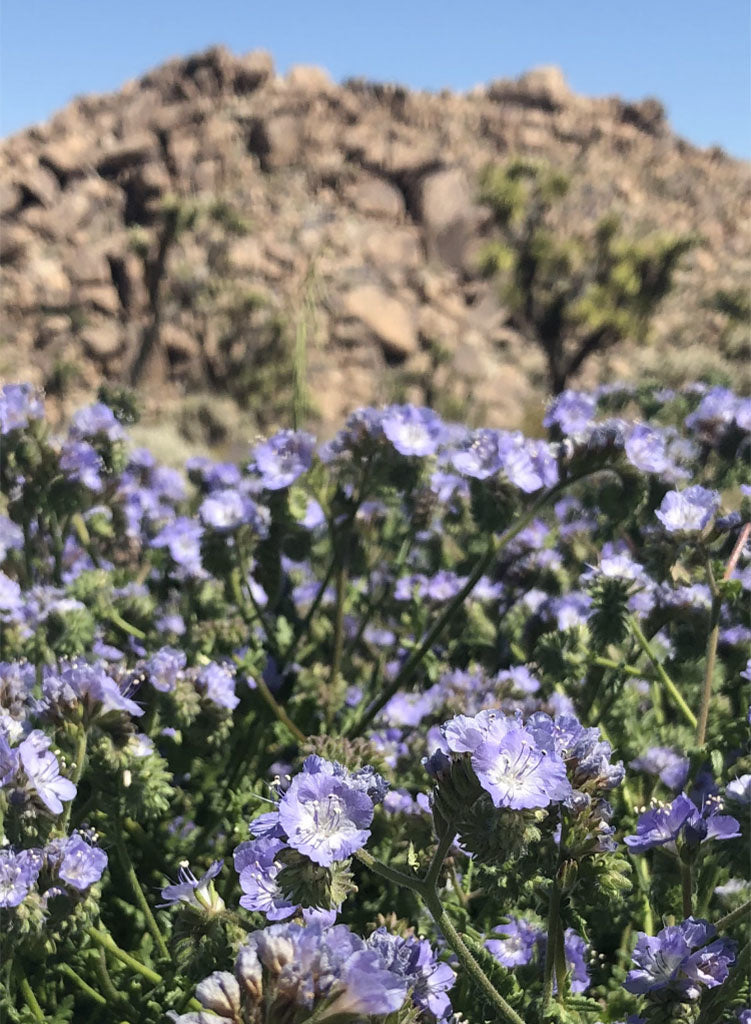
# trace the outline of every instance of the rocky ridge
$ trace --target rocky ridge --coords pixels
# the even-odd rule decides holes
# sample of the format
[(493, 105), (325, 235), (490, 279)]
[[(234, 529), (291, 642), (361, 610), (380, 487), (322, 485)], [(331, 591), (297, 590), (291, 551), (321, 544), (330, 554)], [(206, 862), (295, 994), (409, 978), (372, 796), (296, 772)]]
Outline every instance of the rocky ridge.
[[(215, 442), (227, 439), (237, 421), (263, 426), (288, 421), (296, 373), (298, 398), (304, 380), (311, 418), (325, 434), (354, 406), (398, 398), (432, 403), (452, 415), (507, 425), (539, 416), (544, 382), (541, 355), (517, 333), (493, 286), (477, 274), (477, 252), (492, 230), (489, 211), (476, 203), (477, 177), (484, 164), (522, 154), (550, 161), (572, 175), (573, 187), (560, 213), (562, 227), (591, 223), (611, 209), (619, 211), (628, 230), (699, 233), (702, 242), (685, 258), (674, 293), (659, 312), (655, 343), (647, 349), (626, 348), (589, 366), (585, 381), (657, 371), (666, 380), (724, 373), (741, 391), (751, 387), (747, 344), (725, 341), (727, 322), (707, 301), (717, 290), (742, 287), (751, 267), (748, 233), (751, 186), (747, 165), (717, 149), (700, 150), (674, 135), (657, 100), (588, 99), (572, 93), (557, 68), (541, 69), (464, 93), (431, 94), (357, 80), (338, 85), (320, 68), (301, 66), (277, 76), (269, 54), (259, 51), (238, 57), (218, 48), (167, 63), (112, 94), (79, 98), (47, 121), (0, 143), (1, 284), (4, 321), (0, 338), (0, 376), (31, 379), (73, 402), (102, 381), (139, 381), (152, 422), (179, 408)], [(188, 214), (159, 264), (165, 204)]]

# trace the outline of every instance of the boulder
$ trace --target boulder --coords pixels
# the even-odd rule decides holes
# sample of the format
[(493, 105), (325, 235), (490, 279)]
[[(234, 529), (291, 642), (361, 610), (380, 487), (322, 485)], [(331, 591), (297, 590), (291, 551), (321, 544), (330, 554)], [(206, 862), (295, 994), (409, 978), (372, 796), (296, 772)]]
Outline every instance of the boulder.
[(250, 52), (237, 59), (233, 84), (235, 93), (240, 95), (252, 92), (266, 83), (274, 75), (274, 65), (272, 55), (264, 50), (259, 49)]
[(417, 201), (419, 216), (425, 230), (428, 254), (438, 258), (455, 269), (461, 269), (465, 264), (465, 255), (468, 244), (475, 233), (480, 213), (473, 200), (473, 195), (466, 172), (463, 168), (456, 167), (437, 171), (422, 178), (418, 186)]
[(403, 219), (405, 211), (404, 195), (387, 180), (371, 175), (358, 178), (344, 189), (344, 196), (356, 210), (368, 216), (385, 218), (394, 221)]
[(372, 337), (382, 348), (386, 357), (402, 361), (417, 351), (419, 347), (414, 310), (404, 302), (390, 295), (378, 285), (366, 284), (351, 289), (342, 297), (341, 314), (343, 319), (353, 321), (360, 326), (364, 335)]
[(104, 320), (84, 327), (80, 335), (82, 343), (86, 352), (95, 358), (104, 360), (109, 359), (119, 354), (123, 349), (125, 340), (119, 325), (111, 321)]
[(291, 114), (281, 114), (281, 115), (258, 119), (252, 124), (247, 144), (249, 151), (258, 155), (263, 170), (267, 172), (277, 170), (295, 162), (301, 151), (303, 139), (303, 128), (301, 119)]
[(285, 83), (289, 88), (308, 93), (327, 93), (333, 91), (336, 87), (328, 71), (320, 67), (312, 65), (295, 65), (290, 68), (285, 77)]

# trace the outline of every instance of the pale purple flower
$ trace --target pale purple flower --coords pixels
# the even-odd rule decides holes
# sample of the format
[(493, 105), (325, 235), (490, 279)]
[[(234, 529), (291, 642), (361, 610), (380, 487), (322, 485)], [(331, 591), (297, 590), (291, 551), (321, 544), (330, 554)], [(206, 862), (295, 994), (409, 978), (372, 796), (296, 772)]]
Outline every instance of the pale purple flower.
[(43, 855), (40, 849), (29, 849), (15, 852), (10, 848), (0, 849), (0, 908), (9, 908), (19, 906), (28, 894), (36, 882), (43, 863)]
[(252, 500), (232, 487), (214, 491), (204, 499), (199, 509), (199, 515), (206, 526), (223, 533), (234, 531), (243, 525), (249, 524), (260, 533), (266, 532), (268, 518)]
[(112, 410), (106, 405), (102, 403), (95, 403), (76, 412), (71, 420), (70, 435), (74, 440), (84, 440), (103, 435), (110, 441), (122, 440), (125, 436), (125, 432)]
[(726, 796), (735, 802), (745, 806), (751, 806), (751, 774), (744, 774), (730, 782), (726, 788)]
[(59, 854), (57, 873), (61, 880), (79, 891), (84, 891), (100, 880), (108, 862), (107, 854), (103, 850), (91, 845), (78, 833), (74, 833), (65, 841)]
[(60, 460), (60, 467), (69, 479), (80, 483), (88, 489), (94, 492), (101, 491), (103, 486), (101, 475), (103, 468), (102, 460), (92, 445), (85, 441), (73, 441), (65, 444), (62, 448)]
[(315, 444), (315, 438), (310, 434), (302, 431), (282, 430), (268, 440), (257, 444), (253, 451), (254, 467), (260, 475), (262, 486), (268, 490), (276, 490), (288, 487), (311, 467)]
[(521, 918), (511, 917), (508, 923), (495, 927), (492, 931), (502, 937), (485, 940), (485, 946), (500, 963), (506, 967), (524, 966), (530, 963), (535, 956), (537, 945), (543, 932), (541, 928), (533, 925)]
[(681, 1000), (695, 1000), (700, 997), (704, 987), (713, 988), (724, 982), (735, 959), (736, 942), (723, 938), (706, 944), (716, 933), (714, 926), (705, 921), (690, 917), (679, 924), (662, 929), (654, 938), (640, 932), (633, 956), (634, 967), (628, 975), (623, 987), (635, 994), (671, 994)]
[(44, 415), (44, 407), (43, 402), (36, 388), (25, 382), (24, 384), (6, 384), (0, 390), (0, 435), (6, 435), (14, 430), (26, 428), (30, 421), (42, 419)]
[(533, 735), (518, 722), (509, 719), (504, 730), (491, 730), (489, 737), (472, 754), (472, 766), (481, 785), (490, 795), (495, 806), (516, 809), (541, 808), (566, 799), (571, 791), (564, 763), (559, 755), (539, 748)]
[(636, 835), (625, 836), (624, 842), (634, 852), (643, 852), (655, 847), (675, 843), (680, 836), (689, 846), (713, 839), (730, 839), (740, 835), (738, 820), (730, 816), (719, 814), (719, 801), (709, 797), (700, 811), (691, 799), (684, 794), (679, 794), (670, 804), (653, 807), (638, 817)]
[(644, 472), (664, 474), (670, 466), (666, 451), (666, 440), (664, 435), (660, 430), (645, 424), (635, 424), (631, 429), (625, 440), (625, 450), (628, 460), (637, 468)]
[(224, 902), (214, 889), (213, 880), (221, 871), (223, 864), (223, 860), (219, 859), (213, 862), (199, 879), (195, 876), (185, 862), (178, 868), (178, 882), (165, 886), (161, 891), (161, 897), (166, 902), (160, 906), (169, 906), (179, 902), (198, 910), (218, 912), (224, 909)]
[(672, 533), (701, 531), (706, 527), (719, 508), (720, 498), (718, 492), (706, 489), (698, 484), (681, 491), (671, 491), (666, 494), (659, 509), (655, 514), (667, 531)]
[(264, 913), (272, 921), (283, 920), (291, 916), (298, 907), (286, 900), (276, 880), (283, 865), (276, 860), (278, 852), (288, 848), (286, 843), (280, 839), (271, 837), (263, 837), (241, 843), (234, 851), (234, 864), (243, 894), (239, 901), (241, 906), (248, 910)]
[(551, 403), (543, 421), (543, 426), (550, 427), (556, 424), (564, 434), (572, 434), (581, 432), (591, 425), (596, 411), (597, 401), (594, 396), (586, 393), (570, 390), (564, 390)]
[(200, 540), (204, 529), (194, 520), (184, 517), (177, 517), (173, 522), (165, 526), (154, 538), (151, 542), (151, 547), (166, 547), (169, 551), (171, 557), (174, 562), (191, 574), (198, 575), (201, 571), (201, 561)]
[(232, 711), (238, 704), (240, 699), (235, 695), (235, 678), (233, 670), (229, 667), (212, 662), (201, 669), (197, 678), (197, 684), (203, 691), (208, 699), (218, 706)]
[(649, 747), (645, 753), (631, 762), (631, 767), (635, 769), (659, 776), (660, 780), (669, 788), (675, 790), (679, 789), (684, 785), (688, 775), (689, 767), (689, 759), (678, 754), (670, 748), (664, 747)]
[(526, 666), (522, 665), (520, 666), (513, 666), (506, 670), (499, 671), (496, 677), (498, 682), (507, 682), (511, 684), (514, 689), (526, 694), (536, 693), (540, 687), (540, 682), (530, 671)]
[(152, 686), (161, 692), (169, 692), (175, 689), (176, 684), (186, 664), (186, 657), (183, 651), (171, 647), (165, 646), (154, 653), (145, 664), (145, 671)]
[(500, 431), (486, 428), (474, 431), (467, 437), (465, 441), (454, 449), (449, 456), (451, 464), (455, 470), (464, 476), (476, 479), (483, 480), (499, 472), (502, 465), (501, 455), (499, 447)]
[(451, 1011), (451, 1004), (446, 992), (454, 985), (455, 973), (447, 964), (438, 960), (428, 941), (413, 936), (401, 937), (388, 932), (385, 927), (381, 927), (369, 936), (367, 943), (369, 948), (377, 951), (388, 970), (405, 980), (409, 988), (412, 1001), (418, 1008), (429, 1012), (438, 1021), (444, 1020)]
[(392, 405), (385, 410), (381, 422), (383, 433), (389, 439), (396, 450), (402, 455), (423, 457), (435, 454), (446, 436), (446, 429), (441, 419), (433, 410), (409, 405)]
[(50, 750), (51, 740), (41, 730), (34, 730), (18, 747), (20, 762), (32, 791), (36, 793), (41, 801), (52, 814), (60, 814), (63, 810), (63, 801), (71, 801), (75, 796), (77, 791), (76, 786), (72, 781), (60, 775), (58, 759)]
[(286, 834), (289, 845), (318, 864), (326, 866), (348, 857), (367, 842), (374, 811), (372, 799), (363, 791), (344, 778), (318, 772), (314, 774), (304, 772), (296, 775), (279, 803), (279, 822)]

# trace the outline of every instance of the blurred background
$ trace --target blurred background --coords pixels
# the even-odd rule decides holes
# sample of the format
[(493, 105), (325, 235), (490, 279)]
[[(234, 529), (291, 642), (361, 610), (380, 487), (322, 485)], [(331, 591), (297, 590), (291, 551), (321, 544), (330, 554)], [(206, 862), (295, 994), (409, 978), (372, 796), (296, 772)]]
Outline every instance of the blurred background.
[(0, 276), (2, 311), (0, 378), (40, 383), (60, 418), (104, 387), (132, 386), (141, 398), (143, 438), (169, 462), (201, 449), (227, 454), (256, 434), (279, 426), (306, 425), (326, 437), (354, 407), (398, 400), (430, 405), (451, 419), (538, 431), (545, 400), (553, 392), (625, 379), (673, 386), (697, 379), (750, 393), (749, 270), (751, 35), (746, 0), (611, 4), (576, 2), (413, 4), (133, 2), (117, 9), (87, 1), (54, 4), (35, 1), (0, 8)]

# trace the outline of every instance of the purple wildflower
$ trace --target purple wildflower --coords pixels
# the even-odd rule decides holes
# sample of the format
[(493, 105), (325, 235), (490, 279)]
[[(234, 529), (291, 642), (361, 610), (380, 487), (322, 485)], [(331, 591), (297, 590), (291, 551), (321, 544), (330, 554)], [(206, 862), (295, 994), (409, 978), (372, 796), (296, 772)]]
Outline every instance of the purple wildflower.
[(649, 747), (643, 756), (635, 759), (630, 763), (632, 768), (658, 776), (665, 786), (675, 790), (679, 789), (684, 785), (688, 775), (689, 767), (689, 759), (678, 754), (670, 748), (662, 747)]
[(173, 522), (165, 526), (151, 542), (152, 547), (167, 547), (173, 561), (192, 575), (197, 575), (201, 574), (200, 541), (203, 531), (202, 527), (193, 520), (185, 517), (177, 517)]
[(61, 450), (60, 467), (71, 480), (79, 482), (88, 489), (95, 492), (101, 491), (103, 486), (101, 474), (103, 467), (102, 460), (92, 445), (85, 441), (74, 441), (65, 444)]
[(508, 923), (497, 927), (492, 930), (502, 938), (485, 940), (485, 946), (504, 967), (513, 967), (526, 965), (530, 963), (535, 955), (537, 945), (543, 933), (542, 929), (529, 923), (521, 918), (511, 917)]
[(239, 901), (241, 906), (248, 910), (262, 912), (272, 921), (284, 920), (292, 915), (297, 908), (286, 900), (276, 880), (279, 873), (282, 869), (282, 864), (276, 861), (277, 854), (288, 847), (281, 839), (264, 837), (242, 843), (234, 850), (234, 863), (243, 894)]
[(80, 834), (74, 833), (64, 842), (57, 859), (58, 865), (57, 870), (59, 877), (62, 881), (79, 891), (84, 891), (100, 880), (108, 862), (107, 854), (102, 850), (87, 843)]
[(316, 863), (325, 866), (346, 858), (365, 845), (370, 835), (369, 827), (373, 818), (373, 802), (369, 796), (346, 779), (321, 772), (314, 774), (302, 772), (293, 779), (279, 804), (279, 821), (287, 836), (289, 845), (307, 856)]
[(301, 431), (283, 430), (268, 440), (256, 445), (253, 451), (254, 464), (261, 477), (262, 486), (269, 490), (276, 490), (288, 487), (300, 476), (310, 468), (315, 446), (315, 439), (311, 434)]
[(680, 793), (670, 804), (653, 807), (638, 817), (636, 835), (626, 836), (624, 842), (634, 852), (643, 852), (652, 848), (676, 842), (680, 835), (690, 846), (712, 839), (730, 839), (740, 835), (739, 824), (734, 817), (718, 814), (719, 805), (716, 799), (707, 799), (701, 812), (690, 798)]
[(63, 801), (70, 801), (75, 797), (77, 790), (74, 783), (60, 775), (58, 760), (50, 750), (51, 741), (41, 730), (34, 730), (19, 746), (18, 751), (21, 763), (30, 787), (38, 796), (41, 801), (52, 814), (60, 814), (63, 810)]
[(415, 407), (410, 405), (394, 405), (387, 408), (384, 412), (381, 424), (384, 434), (401, 455), (423, 457), (435, 454), (446, 435), (446, 428), (438, 415), (432, 409)]
[(152, 686), (161, 692), (169, 692), (175, 689), (177, 681), (186, 665), (186, 657), (184, 652), (171, 647), (165, 646), (154, 653), (146, 662), (145, 671)]
[(633, 956), (635, 968), (630, 971), (624, 984), (627, 991), (636, 994), (668, 993), (682, 1000), (697, 1000), (705, 987), (712, 988), (724, 983), (735, 958), (736, 943), (725, 938), (706, 944), (716, 933), (714, 926), (705, 921), (690, 917), (679, 924), (662, 929), (654, 938), (640, 932)]
[(531, 733), (514, 720), (506, 720), (505, 728), (492, 730), (489, 738), (477, 747), (472, 755), (472, 766), (483, 788), (490, 794), (495, 806), (516, 809), (540, 808), (565, 799), (572, 789), (566, 775), (566, 767), (559, 755), (540, 748)]
[(368, 947), (377, 951), (388, 970), (405, 980), (409, 988), (412, 1001), (418, 1008), (430, 1012), (437, 1021), (444, 1020), (451, 1011), (451, 1003), (446, 993), (454, 984), (455, 974), (449, 965), (438, 960), (428, 941), (411, 936), (403, 938), (390, 933), (382, 926), (369, 936), (367, 943)]
[(718, 492), (706, 489), (698, 484), (681, 491), (671, 491), (666, 494), (659, 509), (655, 514), (667, 531), (672, 533), (700, 531), (706, 527), (719, 508), (720, 498)]
[(95, 403), (76, 412), (71, 422), (70, 435), (74, 440), (82, 440), (94, 438), (101, 434), (111, 441), (122, 440), (125, 436), (125, 431), (110, 408), (102, 403)]
[(37, 849), (29, 849), (16, 852), (8, 848), (0, 849), (0, 908), (9, 908), (19, 906), (28, 894), (36, 881), (43, 863), (42, 851)]
[(233, 670), (227, 666), (212, 662), (200, 670), (197, 679), (197, 684), (205, 693), (206, 697), (217, 706), (232, 710), (239, 704), (239, 698), (235, 693), (235, 680)]
[(169, 906), (178, 902), (202, 911), (220, 912), (225, 906), (224, 902), (214, 889), (213, 880), (221, 871), (223, 864), (222, 859), (214, 860), (205, 873), (198, 879), (184, 862), (178, 869), (178, 882), (162, 888), (161, 895), (166, 902), (160, 906)]
[(44, 417), (44, 407), (43, 402), (36, 389), (29, 383), (23, 384), (6, 384), (0, 390), (0, 435), (6, 435), (14, 430), (26, 428), (31, 420), (38, 420)]

